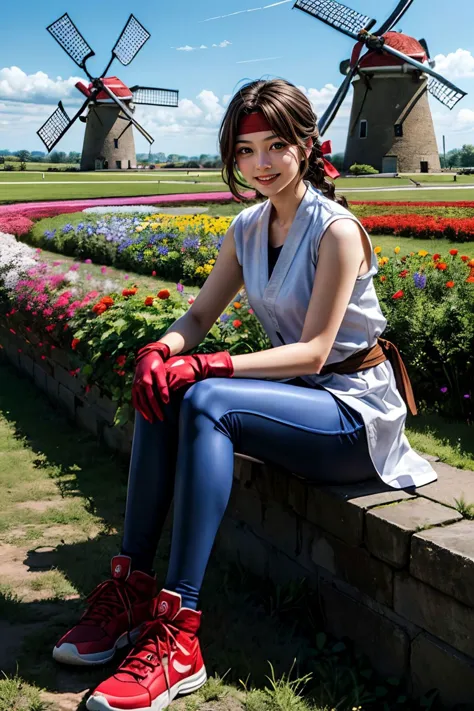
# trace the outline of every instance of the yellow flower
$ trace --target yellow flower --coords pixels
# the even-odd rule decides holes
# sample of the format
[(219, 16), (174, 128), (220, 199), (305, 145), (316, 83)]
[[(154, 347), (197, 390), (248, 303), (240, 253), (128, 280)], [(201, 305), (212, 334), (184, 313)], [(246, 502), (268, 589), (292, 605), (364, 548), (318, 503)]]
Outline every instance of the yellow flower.
[(374, 249), (374, 253), (376, 254), (380, 254), (382, 251), (382, 247), (378, 246), (377, 245)]
[(209, 262), (209, 264), (213, 264), (211, 265), (215, 264), (216, 260), (214, 259), (210, 259)]
[(136, 232), (141, 232), (144, 228), (141, 226), (137, 226), (136, 228)]
[(424, 250), (420, 250), (418, 253), (418, 255), (422, 257), (426, 257), (429, 253), (428, 251)]
[(398, 246), (394, 248), (394, 250), (395, 254), (399, 254), (400, 250), (400, 247)]

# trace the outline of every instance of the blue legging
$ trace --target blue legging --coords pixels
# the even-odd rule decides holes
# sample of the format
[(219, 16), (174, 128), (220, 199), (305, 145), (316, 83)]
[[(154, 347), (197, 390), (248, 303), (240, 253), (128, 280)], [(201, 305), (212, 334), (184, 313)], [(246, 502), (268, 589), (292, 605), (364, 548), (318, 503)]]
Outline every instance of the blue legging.
[(322, 388), (309, 386), (299, 378), (285, 383), (254, 379), (216, 378), (202, 381), (173, 394), (170, 402), (164, 409), (165, 421), (149, 424), (137, 411), (132, 447), (122, 552), (131, 556), (134, 569), (151, 570), (159, 537), (174, 494), (174, 518), (169, 568), (165, 588), (181, 592), (185, 606), (196, 607), (199, 592), (216, 534), (228, 503), (232, 487), (235, 451), (277, 464), (318, 484), (337, 484), (358, 482), (377, 476), (369, 455), (364, 425), (360, 415)]

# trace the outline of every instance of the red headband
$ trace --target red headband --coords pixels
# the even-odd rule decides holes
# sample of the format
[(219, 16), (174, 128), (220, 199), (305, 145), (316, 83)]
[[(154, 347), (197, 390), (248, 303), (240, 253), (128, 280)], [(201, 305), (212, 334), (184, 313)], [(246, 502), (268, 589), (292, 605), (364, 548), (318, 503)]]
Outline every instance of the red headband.
[(238, 129), (238, 135), (244, 135), (250, 133), (262, 131), (271, 131), (272, 129), (262, 111), (255, 111), (249, 114), (246, 114), (241, 118)]
[[(237, 132), (239, 136), (260, 131), (273, 131), (262, 111), (255, 111), (249, 114), (246, 114), (241, 118)], [(325, 171), (325, 174), (332, 179), (339, 178), (340, 174), (337, 170), (324, 156), (332, 153), (332, 146), (331, 141), (325, 141), (321, 146)]]

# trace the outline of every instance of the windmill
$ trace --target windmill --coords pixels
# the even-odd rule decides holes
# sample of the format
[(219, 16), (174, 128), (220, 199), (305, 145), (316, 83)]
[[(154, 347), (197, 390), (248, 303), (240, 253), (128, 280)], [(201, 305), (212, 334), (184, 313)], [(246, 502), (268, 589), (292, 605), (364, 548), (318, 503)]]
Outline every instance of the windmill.
[(129, 18), (112, 50), (111, 58), (102, 74), (95, 78), (88, 71), (86, 63), (95, 54), (67, 13), (47, 27), (48, 31), (91, 81), (88, 85), (80, 81), (74, 86), (87, 98), (72, 119), (68, 116), (60, 100), (58, 107), (37, 132), (49, 153), (78, 119), (86, 124), (80, 170), (92, 170), (106, 168), (123, 169), (136, 168), (136, 160), (133, 125), (151, 145), (155, 139), (134, 119), (135, 105), (140, 104), (155, 106), (178, 107), (178, 90), (137, 86), (129, 88), (115, 76), (105, 77), (116, 57), (123, 66), (128, 66), (151, 35), (131, 13)]
[(400, 0), (392, 13), (380, 27), (372, 33), (377, 21), (333, 0), (297, 0), (293, 7), (314, 17), (356, 41), (350, 60), (341, 61), (340, 70), (345, 78), (318, 124), (321, 136), (325, 133), (335, 118), (353, 83), (354, 93), (344, 163), (345, 170), (354, 163), (370, 164), (383, 173), (412, 172), (434, 172), (440, 170), (439, 154), (428, 97), (428, 91), (450, 110), (467, 94), (436, 72), (425, 40), (417, 40), (393, 29), (415, 0)]

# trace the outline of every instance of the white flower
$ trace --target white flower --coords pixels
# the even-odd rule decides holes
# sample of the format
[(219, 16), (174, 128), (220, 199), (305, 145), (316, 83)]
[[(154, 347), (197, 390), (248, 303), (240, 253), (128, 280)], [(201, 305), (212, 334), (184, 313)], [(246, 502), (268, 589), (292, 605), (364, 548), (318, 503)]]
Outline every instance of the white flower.
[(9, 291), (14, 289), (19, 280), (27, 276), (27, 270), (38, 265), (35, 256), (35, 250), (22, 242), (18, 242), (13, 235), (0, 232), (0, 283)]

